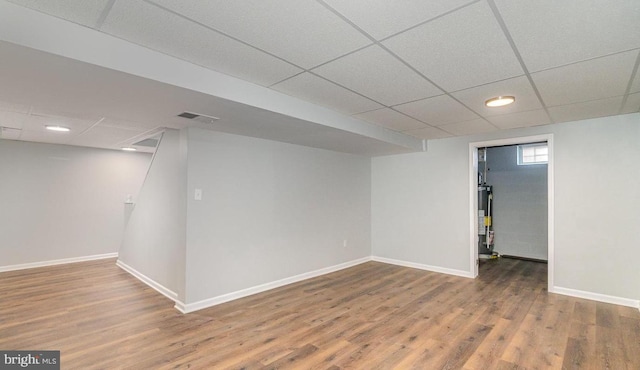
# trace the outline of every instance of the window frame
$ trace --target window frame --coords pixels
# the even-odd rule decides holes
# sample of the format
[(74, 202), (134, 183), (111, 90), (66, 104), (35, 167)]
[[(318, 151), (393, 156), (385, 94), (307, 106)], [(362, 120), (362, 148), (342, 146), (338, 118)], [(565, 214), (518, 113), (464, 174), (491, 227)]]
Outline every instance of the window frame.
[[(517, 145), (517, 166), (540, 165), (544, 165), (548, 164), (549, 153), (548, 152), (548, 142), (543, 142), (539, 143), (534, 143)], [(533, 155), (524, 156), (525, 149), (530, 149), (533, 148)], [(529, 161), (525, 162), (524, 157), (533, 157), (533, 161)], [(538, 153), (538, 150), (544, 150), (544, 153)]]

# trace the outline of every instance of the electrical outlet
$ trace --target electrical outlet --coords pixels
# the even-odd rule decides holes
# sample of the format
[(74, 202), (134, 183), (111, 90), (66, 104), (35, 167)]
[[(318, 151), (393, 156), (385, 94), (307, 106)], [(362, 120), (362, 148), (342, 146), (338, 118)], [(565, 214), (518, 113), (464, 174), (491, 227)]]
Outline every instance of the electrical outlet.
[(344, 239), (343, 242), (343, 247), (346, 248), (347, 246), (347, 239)]
[(198, 201), (202, 200), (202, 189), (195, 189), (194, 196), (194, 200)]

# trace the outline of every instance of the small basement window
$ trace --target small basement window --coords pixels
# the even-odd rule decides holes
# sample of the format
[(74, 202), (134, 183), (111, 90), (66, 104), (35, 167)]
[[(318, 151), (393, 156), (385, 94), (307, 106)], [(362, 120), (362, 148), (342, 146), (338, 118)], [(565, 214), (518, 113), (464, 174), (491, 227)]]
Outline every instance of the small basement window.
[(548, 164), (548, 148), (547, 143), (536, 143), (534, 144), (518, 145), (517, 150), (518, 157), (517, 160), (517, 164), (520, 165)]

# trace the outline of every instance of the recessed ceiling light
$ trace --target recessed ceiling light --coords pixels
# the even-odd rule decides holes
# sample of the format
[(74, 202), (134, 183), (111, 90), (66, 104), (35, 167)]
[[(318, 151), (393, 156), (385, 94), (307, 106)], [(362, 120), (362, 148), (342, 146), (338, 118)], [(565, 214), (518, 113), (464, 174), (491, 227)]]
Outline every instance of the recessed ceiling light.
[(499, 107), (514, 103), (512, 102), (515, 102), (515, 97), (513, 96), (500, 96), (489, 99), (484, 103), (488, 107)]
[(129, 152), (137, 151), (137, 149), (136, 148), (128, 147), (125, 147), (121, 148), (121, 150), (126, 151), (131, 151)]
[(46, 125), (45, 127), (47, 130), (59, 132), (69, 132), (70, 130), (69, 128), (57, 125)]

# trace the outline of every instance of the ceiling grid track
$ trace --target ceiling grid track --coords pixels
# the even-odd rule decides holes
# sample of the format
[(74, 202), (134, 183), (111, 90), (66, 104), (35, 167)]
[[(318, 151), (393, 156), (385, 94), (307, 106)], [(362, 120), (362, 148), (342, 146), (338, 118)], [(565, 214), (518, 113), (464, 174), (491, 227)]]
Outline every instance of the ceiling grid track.
[(188, 21), (198, 25), (204, 28), (217, 33), (221, 35), (258, 51), (266, 54), (270, 56), (295, 67), (304, 71), (304, 68), (275, 54), (269, 52), (251, 44), (243, 40), (228, 34), (228, 33), (222, 31), (183, 15), (156, 3), (150, 0), (141, 0), (162, 10)]
[(628, 100), (629, 95), (639, 68), (640, 66), (640, 51), (639, 49), (637, 58), (636, 59), (630, 78), (626, 88), (624, 96), (619, 109), (618, 114), (622, 113), (626, 104)]
[(532, 78), (528, 69), (504, 21), (494, 1), (495, 0), (486, 0), (491, 9), (493, 13), (495, 18), (503, 32), (514, 53), (524, 72), (526, 77), (540, 102), (549, 119), (551, 123), (555, 122), (548, 109), (540, 92)]
[(101, 13), (99, 18), (97, 22), (96, 21), (95, 29), (100, 30), (101, 27), (111, 11), (116, 0), (109, 0), (108, 2)]
[[(162, 127), (177, 129), (193, 127), (360, 154), (383, 155), (419, 150), (417, 141), (482, 134), (508, 135), (507, 130), (525, 128), (545, 130), (542, 126), (640, 111), (640, 38), (640, 9), (634, 0), (568, 2), (556, 3), (497, 0), (461, 0), (422, 2), (345, 2), (338, 0), (259, 2), (175, 2), (168, 0), (65, 2), (35, 2), (31, 0), (0, 1), (0, 54), (4, 95), (0, 95), (0, 125), (22, 128), (5, 137), (26, 141), (60, 143), (72, 137), (72, 144), (117, 149), (112, 143), (131, 145), (132, 135), (143, 135)], [(186, 122), (175, 115), (186, 111), (221, 117), (214, 123)], [(486, 100), (503, 95), (515, 96), (515, 104), (500, 108), (487, 108)], [(62, 125), (71, 129), (69, 136), (45, 131), (45, 126)], [(59, 35), (50, 40), (43, 35)]]
[[(468, 106), (452, 95), (440, 86), (388, 48), (346, 17), (322, 0), (315, 0), (324, 6), (353, 27), (390, 55), (396, 59), (408, 68), (441, 91), (443, 94), (454, 100), (470, 111), (477, 115), (478, 119), (482, 119), (498, 130), (498, 127), (489, 121), (473, 109)], [(430, 22), (443, 16), (476, 3), (479, 1), (476, 1), (457, 8), (446, 13), (423, 22), (410, 28), (412, 29)], [(440, 126), (435, 126), (428, 124), (431, 128), (436, 128), (447, 133), (451, 134), (453, 133), (447, 131)], [(392, 107), (402, 104), (397, 104), (393, 106), (385, 106), (397, 112), (398, 111)], [(406, 29), (393, 35), (394, 36), (398, 35), (407, 31)], [(428, 97), (415, 100), (418, 101), (430, 98)], [(390, 39), (387, 37), (382, 40)], [(406, 105), (407, 102), (401, 103)]]

